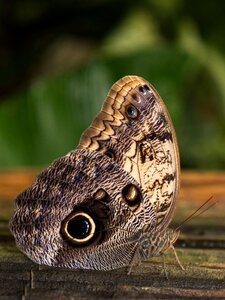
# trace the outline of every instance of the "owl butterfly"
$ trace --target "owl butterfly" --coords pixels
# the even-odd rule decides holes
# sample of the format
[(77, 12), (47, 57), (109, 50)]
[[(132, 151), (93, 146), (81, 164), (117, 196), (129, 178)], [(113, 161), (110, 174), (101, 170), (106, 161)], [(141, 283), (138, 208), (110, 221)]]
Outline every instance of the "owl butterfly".
[(40, 173), (33, 185), (19, 195), (16, 200), (16, 206), (14, 214), (10, 222), (10, 228), (21, 251), (37, 263), (60, 267), (103, 270), (109, 270), (136, 264), (142, 260), (163, 254), (168, 248), (172, 247), (178, 236), (179, 231), (168, 228), (174, 213), (179, 184), (179, 154), (174, 129), (166, 108), (160, 96), (151, 84), (139, 76), (125, 76), (112, 86), (103, 104), (101, 111), (81, 136), (78, 147), (66, 155), (54, 161), (47, 169)]

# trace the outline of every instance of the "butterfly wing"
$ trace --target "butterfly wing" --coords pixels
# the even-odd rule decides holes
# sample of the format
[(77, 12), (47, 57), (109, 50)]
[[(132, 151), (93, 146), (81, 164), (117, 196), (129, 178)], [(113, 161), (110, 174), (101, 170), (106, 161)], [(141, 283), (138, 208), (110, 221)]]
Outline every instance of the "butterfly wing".
[(179, 156), (175, 132), (168, 112), (160, 96), (151, 84), (142, 78), (137, 76), (126, 76), (115, 83), (110, 90), (103, 104), (102, 110), (96, 117), (89, 128), (85, 131), (81, 137), (78, 148), (86, 148), (104, 153), (112, 159), (136, 179), (148, 195), (148, 202), (154, 206), (156, 213), (158, 226), (167, 226), (173, 215), (174, 210), (179, 187)]
[(179, 174), (178, 154), (174, 130), (165, 107), (160, 97), (151, 85), (142, 78), (135, 76), (127, 76), (115, 83), (109, 93), (103, 105), (102, 110), (82, 136), (78, 148), (52, 163), (49, 167), (40, 174), (32, 186), (18, 196), (16, 200), (16, 208), (10, 223), (10, 228), (15, 237), (18, 247), (35, 262), (52, 266), (62, 266), (70, 268), (80, 268), (106, 270), (129, 265), (137, 248), (138, 238), (146, 224), (149, 232), (159, 226), (166, 227), (173, 213), (178, 188)]
[[(10, 223), (10, 228), (21, 251), (37, 263), (70, 268), (77, 268), (107, 270), (129, 265), (136, 247), (135, 241), (128, 242), (130, 236), (141, 229), (144, 217), (141, 207), (146, 196), (144, 192), (134, 178), (128, 174), (106, 156), (97, 152), (86, 149), (72, 151), (65, 156), (55, 161), (39, 175), (33, 185), (19, 195), (16, 200), (16, 209)], [(129, 209), (126, 199), (126, 188), (133, 186), (138, 193), (136, 204)], [(156, 220), (153, 207), (151, 207), (149, 213), (150, 220), (153, 228), (156, 224)]]

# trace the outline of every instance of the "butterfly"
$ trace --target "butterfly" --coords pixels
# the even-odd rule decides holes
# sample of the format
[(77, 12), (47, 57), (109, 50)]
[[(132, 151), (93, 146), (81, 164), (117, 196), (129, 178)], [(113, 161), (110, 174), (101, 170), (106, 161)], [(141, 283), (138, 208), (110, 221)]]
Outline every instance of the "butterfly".
[(10, 222), (10, 229), (20, 250), (36, 263), (54, 266), (79, 269), (110, 270), (127, 266), (131, 267), (145, 259), (161, 255), (168, 249), (172, 248), (179, 235), (179, 231), (168, 228), (174, 213), (179, 187), (180, 166), (177, 142), (174, 128), (167, 110), (159, 94), (149, 82), (139, 76), (126, 76), (119, 80), (111, 87), (100, 112), (82, 135), (77, 148), (66, 155), (56, 160), (46, 169), (39, 174), (33, 184), (17, 197), (15, 210)]

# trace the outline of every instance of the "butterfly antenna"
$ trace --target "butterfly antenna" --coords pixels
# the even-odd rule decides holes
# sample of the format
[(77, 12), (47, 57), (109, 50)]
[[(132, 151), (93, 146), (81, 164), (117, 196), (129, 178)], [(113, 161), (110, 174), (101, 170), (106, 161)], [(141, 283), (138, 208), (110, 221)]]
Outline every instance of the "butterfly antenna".
[[(212, 196), (207, 200), (195, 211), (180, 224), (175, 230), (178, 230), (179, 229), (186, 223), (190, 220), (194, 218), (195, 217), (199, 216), (204, 213), (204, 212), (208, 210), (215, 205), (218, 201), (216, 201), (210, 204), (206, 207), (207, 204), (212, 200), (213, 196)], [(202, 209), (204, 210), (201, 210)]]

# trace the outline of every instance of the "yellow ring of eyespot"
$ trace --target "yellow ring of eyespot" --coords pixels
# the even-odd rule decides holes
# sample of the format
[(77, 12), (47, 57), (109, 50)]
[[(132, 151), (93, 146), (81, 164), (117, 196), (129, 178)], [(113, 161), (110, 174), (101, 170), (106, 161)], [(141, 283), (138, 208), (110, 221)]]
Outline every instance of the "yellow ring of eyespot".
[[(96, 228), (96, 225), (93, 219), (86, 213), (82, 211), (77, 211), (69, 215), (69, 216), (64, 222), (62, 226), (62, 231), (67, 238), (72, 242), (76, 244), (83, 244), (88, 242), (94, 236)], [(91, 227), (91, 230), (88, 236), (82, 239), (74, 238), (73, 235), (72, 237), (68, 231), (68, 223), (76, 217), (78, 216), (82, 216), (86, 218), (89, 222)]]

